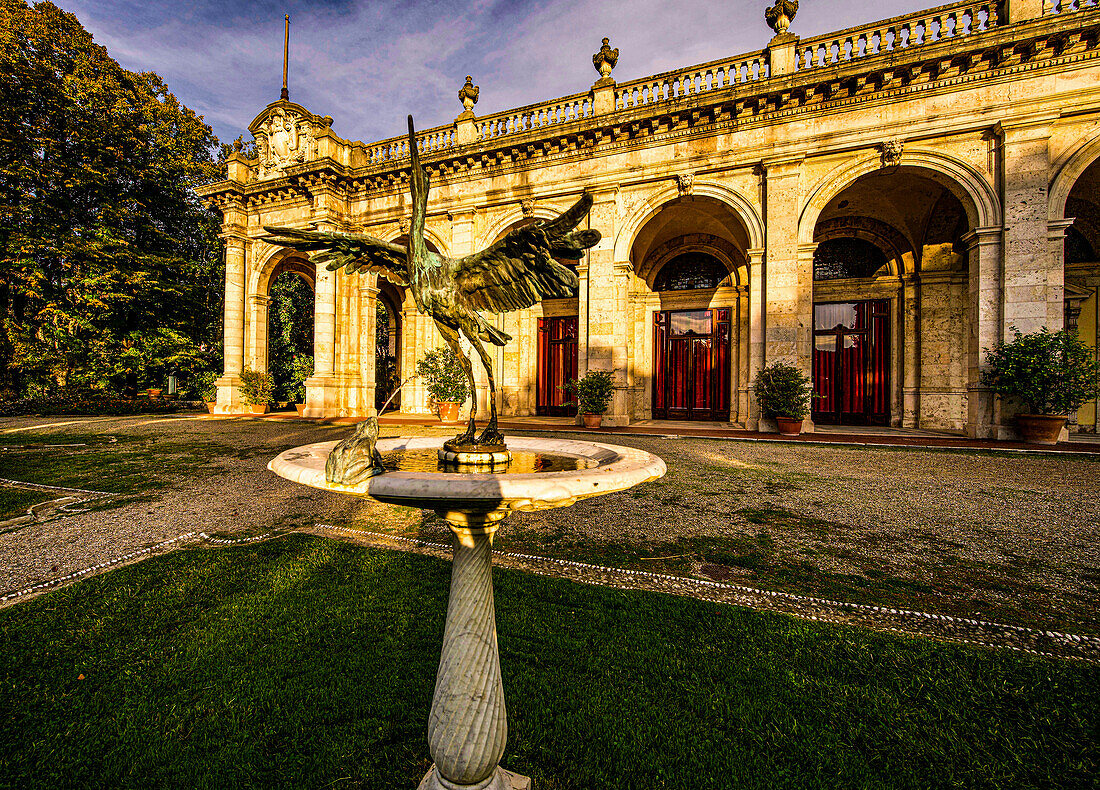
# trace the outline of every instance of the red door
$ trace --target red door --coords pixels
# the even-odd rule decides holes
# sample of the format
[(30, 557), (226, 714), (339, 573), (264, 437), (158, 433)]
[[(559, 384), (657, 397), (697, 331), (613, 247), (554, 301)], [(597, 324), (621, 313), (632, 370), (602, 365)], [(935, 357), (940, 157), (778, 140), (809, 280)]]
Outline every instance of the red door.
[(889, 304), (887, 300), (870, 300), (858, 302), (814, 304), (814, 321), (813, 383), (815, 396), (812, 407), (812, 417), (815, 422), (838, 424), (886, 424), (889, 419)]
[(576, 413), (576, 408), (563, 405), (570, 401), (571, 395), (565, 388), (566, 382), (577, 377), (577, 333), (578, 319), (575, 315), (568, 317), (540, 318), (538, 324), (537, 381), (536, 413), (540, 415), (569, 416)]
[(729, 370), (730, 310), (726, 308), (709, 310), (685, 311), (666, 311), (655, 314), (654, 393), (654, 418), (717, 421), (729, 421)]

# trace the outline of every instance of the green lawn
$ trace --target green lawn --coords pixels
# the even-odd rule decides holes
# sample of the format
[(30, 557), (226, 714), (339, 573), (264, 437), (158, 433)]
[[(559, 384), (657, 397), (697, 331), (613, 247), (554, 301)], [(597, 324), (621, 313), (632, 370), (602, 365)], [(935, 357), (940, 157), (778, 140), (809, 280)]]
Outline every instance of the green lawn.
[(0, 521), (25, 515), (27, 509), (38, 503), (53, 499), (59, 496), (50, 493), (21, 488), (17, 488), (0, 485)]
[[(1100, 759), (1095, 722), (1100, 721), (1100, 668), (833, 627), (666, 595), (609, 590), (497, 568), (497, 614), (511, 730), (504, 765), (535, 778), (537, 788), (774, 788), (1093, 787)], [(0, 707), (7, 720), (0, 732), (0, 787), (313, 787), (414, 788), (429, 764), (425, 733), (446, 601), (449, 564), (418, 555), (372, 550), (306, 535), (248, 547), (181, 551), (108, 573), (0, 611)]]

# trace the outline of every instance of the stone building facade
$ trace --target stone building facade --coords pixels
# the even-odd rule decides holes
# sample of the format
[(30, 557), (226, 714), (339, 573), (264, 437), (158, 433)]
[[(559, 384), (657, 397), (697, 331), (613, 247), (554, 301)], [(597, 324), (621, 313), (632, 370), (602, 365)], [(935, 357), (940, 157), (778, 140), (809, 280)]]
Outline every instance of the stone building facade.
[[(561, 381), (592, 369), (613, 370), (617, 393), (606, 419), (615, 426), (650, 418), (720, 420), (766, 430), (749, 387), (757, 370), (772, 360), (792, 361), (813, 376), (818, 393), (813, 420), (943, 429), (980, 437), (1012, 437), (1011, 416), (980, 382), (985, 352), (1017, 327), (1024, 332), (1074, 322), (1095, 347), (1100, 249), (1100, 11), (1095, 0), (962, 2), (810, 39), (779, 31), (764, 50), (624, 83), (612, 78), (615, 52), (606, 46), (593, 59), (601, 78), (585, 92), (485, 117), (472, 113), (477, 91), (463, 87), (463, 111), (453, 124), (417, 134), (432, 181), (426, 240), (448, 256), (483, 249), (519, 223), (556, 216), (587, 189), (595, 199), (588, 221), (604, 238), (578, 265), (578, 295), (491, 318), (515, 340), (495, 353), (501, 414), (561, 413)], [(367, 415), (376, 408), (376, 302), (390, 307), (399, 369), (410, 373), (423, 352), (441, 343), (430, 319), (418, 314), (410, 298), (383, 280), (317, 269), (298, 254), (261, 242), (264, 225), (362, 231), (389, 241), (403, 238), (410, 216), (407, 139), (354, 143), (336, 136), (332, 120), (284, 99), (266, 107), (251, 125), (259, 158), (231, 157), (226, 178), (203, 192), (223, 212), (226, 249), (224, 374), (219, 380), (218, 411), (243, 411), (238, 392), (242, 368), (266, 369), (269, 286), (281, 271), (298, 272), (315, 291), (314, 374), (307, 382), (308, 416)], [(402, 394), (402, 411), (427, 414), (432, 408), (423, 387), (413, 381)], [(1091, 403), (1076, 416), (1080, 430), (1096, 430), (1097, 410)]]

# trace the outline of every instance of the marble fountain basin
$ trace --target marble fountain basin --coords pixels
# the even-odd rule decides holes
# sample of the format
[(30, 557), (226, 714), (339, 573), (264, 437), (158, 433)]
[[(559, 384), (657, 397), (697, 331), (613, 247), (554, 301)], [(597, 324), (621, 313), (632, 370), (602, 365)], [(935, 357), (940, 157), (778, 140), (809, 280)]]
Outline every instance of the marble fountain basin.
[(500, 767), (507, 740), (507, 716), (497, 642), (491, 564), (493, 535), (509, 512), (564, 507), (582, 499), (620, 491), (664, 475), (667, 467), (659, 457), (638, 449), (601, 443), (544, 438), (508, 437), (507, 444), (513, 463), (498, 471), (439, 469), (437, 457), (446, 439), (437, 437), (383, 438), (376, 445), (389, 471), (349, 486), (326, 481), (325, 462), (336, 441), (301, 446), (282, 453), (267, 465), (271, 471), (294, 482), (329, 491), (371, 498), (387, 503), (433, 510), (446, 520), (452, 532), (452, 570), (445, 630), (427, 734), (433, 763), (418, 790), (531, 790), (531, 779)]
[[(483, 514), (495, 521), (513, 511), (528, 511), (568, 506), (579, 500), (623, 490), (664, 475), (667, 467), (660, 458), (640, 449), (594, 442), (528, 437), (508, 437), (507, 444), (512, 453), (536, 453), (574, 458), (582, 468), (565, 471), (539, 472), (493, 472), (391, 471), (365, 480), (356, 485), (330, 484), (325, 477), (325, 460), (337, 442), (331, 441), (302, 446), (283, 452), (269, 463), (268, 468), (281, 477), (316, 488), (352, 495), (369, 497), (386, 503), (435, 510), (441, 514)], [(384, 456), (395, 451), (439, 450), (446, 439), (436, 437), (403, 437), (378, 440), (377, 449)]]

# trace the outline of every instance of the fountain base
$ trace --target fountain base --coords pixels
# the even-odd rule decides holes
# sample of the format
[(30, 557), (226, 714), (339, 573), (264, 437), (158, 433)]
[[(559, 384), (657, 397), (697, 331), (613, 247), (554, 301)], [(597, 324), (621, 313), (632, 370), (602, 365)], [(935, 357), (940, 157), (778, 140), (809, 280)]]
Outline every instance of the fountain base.
[(440, 462), (449, 466), (493, 467), (506, 465), (510, 462), (512, 455), (504, 444), (457, 444), (453, 441), (447, 441), (439, 451), (438, 456)]
[(532, 783), (530, 778), (498, 767), (493, 775), (486, 782), (475, 785), (461, 785), (450, 783), (440, 777), (434, 764), (418, 786), (418, 790), (531, 790)]

